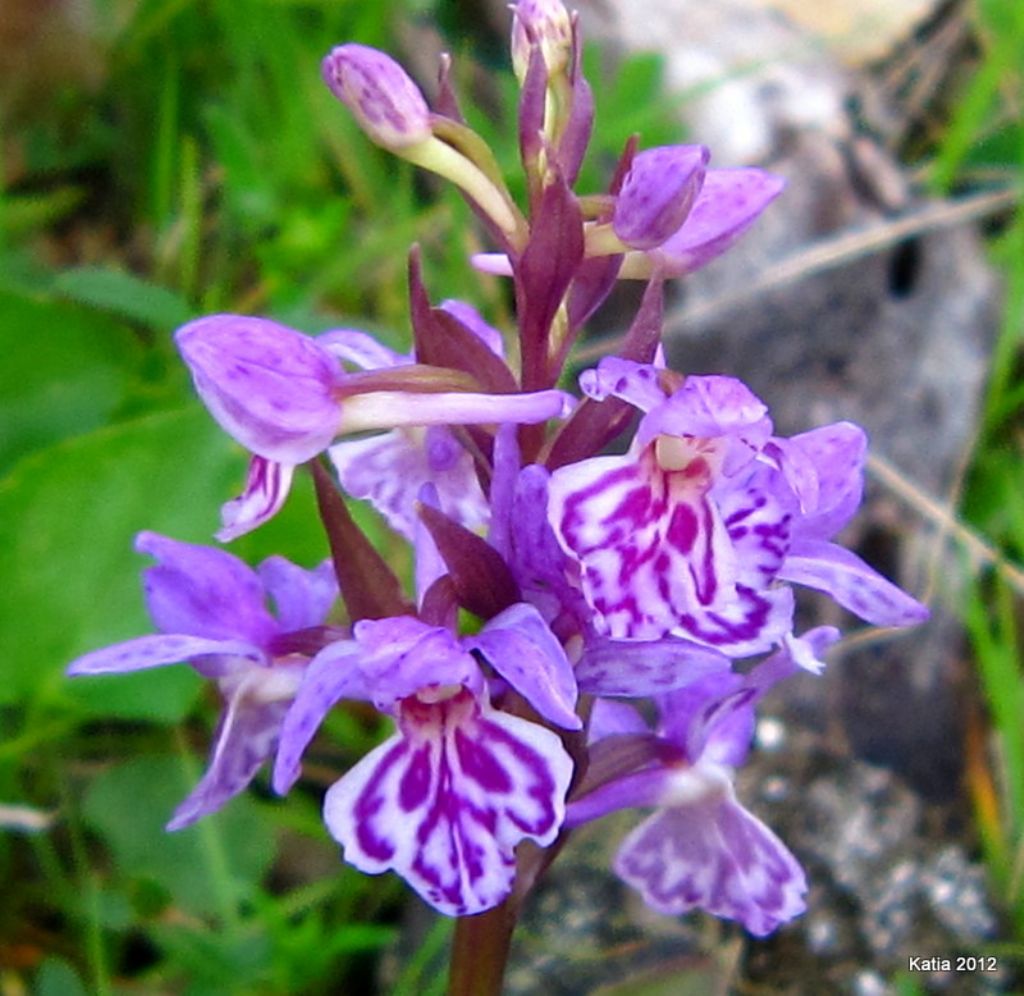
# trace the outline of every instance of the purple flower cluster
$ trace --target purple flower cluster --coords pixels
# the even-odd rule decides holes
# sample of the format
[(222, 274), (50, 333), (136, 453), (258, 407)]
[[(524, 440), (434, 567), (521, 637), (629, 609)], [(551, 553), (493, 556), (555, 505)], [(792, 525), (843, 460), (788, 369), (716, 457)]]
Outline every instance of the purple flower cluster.
[[(581, 72), (578, 24), (556, 0), (523, 0), (514, 9), (512, 56), (520, 84), (519, 141), (530, 203), (516, 205), (483, 141), (466, 126), (445, 70), (434, 112), (406, 73), (387, 55), (352, 43), (335, 49), (324, 62), (324, 79), (374, 142), (455, 182), (496, 244), (496, 252), (474, 261), (482, 269), (512, 277), (518, 326), (510, 363), (504, 337), (465, 302), (430, 303), (416, 250), (409, 261), (413, 354), (399, 355), (363, 332), (345, 329), (311, 337), (266, 319), (221, 314), (191, 322), (175, 335), (200, 397), (220, 426), (253, 455), (243, 493), (222, 509), (224, 542), (261, 525), (283, 505), (296, 467), (310, 465), (334, 561), (308, 572), (274, 557), (253, 571), (228, 553), (143, 533), (137, 548), (158, 561), (144, 572), (148, 607), (158, 632), (86, 655), (70, 665), (71, 674), (114, 673), (186, 661), (217, 686), (225, 702), (207, 774), (168, 824), (174, 830), (223, 805), (271, 761), (274, 789), (284, 795), (300, 777), (302, 756), (328, 712), (344, 701), (365, 701), (394, 721), (395, 733), (342, 776), (326, 794), (323, 819), (348, 861), (369, 874), (393, 869), (437, 910), (460, 917), (493, 908), (517, 889), (517, 847), (527, 839), (543, 850), (574, 827), (625, 807), (654, 809), (621, 843), (614, 869), (656, 909), (673, 915), (700, 908), (764, 935), (803, 911), (806, 882), (794, 855), (735, 795), (734, 774), (750, 750), (757, 704), (768, 689), (799, 672), (819, 672), (839, 632), (827, 626), (796, 634), (794, 584), (817, 589), (870, 624), (905, 627), (926, 617), (925, 608), (833, 540), (861, 503), (866, 438), (852, 423), (835, 423), (788, 438), (775, 435), (765, 404), (733, 377), (680, 375), (664, 368), (659, 345), (663, 280), (700, 268), (726, 249), (782, 190), (782, 180), (758, 169), (715, 170), (704, 146), (626, 147), (607, 193), (580, 196), (573, 190), (593, 123), (593, 100)], [(579, 377), (582, 399), (559, 389), (572, 343), (619, 278), (645, 278), (648, 289), (620, 350)], [(371, 503), (412, 547), (415, 569), (411, 596), (349, 518), (338, 492)], [(605, 448), (635, 423), (626, 452), (607, 456)]]

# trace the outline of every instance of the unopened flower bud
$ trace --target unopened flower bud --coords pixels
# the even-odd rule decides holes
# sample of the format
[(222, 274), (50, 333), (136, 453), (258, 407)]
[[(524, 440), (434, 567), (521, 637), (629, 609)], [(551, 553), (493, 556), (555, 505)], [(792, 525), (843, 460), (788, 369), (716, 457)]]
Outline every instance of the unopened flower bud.
[(371, 47), (350, 43), (335, 48), (323, 59), (322, 70), (324, 79), (333, 94), (350, 109), (365, 132), (376, 144), (395, 152), (422, 143), (432, 137), (429, 109), (421, 91), (402, 67), (388, 55)]
[(517, 79), (522, 83), (525, 78), (529, 64), (531, 47), (534, 43), (540, 46), (549, 78), (566, 71), (571, 59), (573, 41), (571, 18), (560, 0), (522, 0), (514, 6), (511, 42), (512, 62)]
[(636, 249), (651, 249), (663, 243), (681, 227), (689, 214), (703, 185), (709, 152), (706, 147), (698, 145), (675, 145), (644, 150), (635, 157), (617, 199), (612, 223), (615, 233), (622, 242)]

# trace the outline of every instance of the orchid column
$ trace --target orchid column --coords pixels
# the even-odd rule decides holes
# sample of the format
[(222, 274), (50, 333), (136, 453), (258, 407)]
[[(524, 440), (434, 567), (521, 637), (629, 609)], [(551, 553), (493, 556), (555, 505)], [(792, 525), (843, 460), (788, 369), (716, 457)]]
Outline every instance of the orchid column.
[[(907, 626), (925, 619), (927, 609), (833, 540), (860, 506), (867, 438), (845, 421), (786, 438), (776, 435), (766, 404), (732, 376), (687, 376), (665, 369), (660, 346), (663, 283), (708, 263), (733, 243), (783, 190), (780, 178), (758, 169), (714, 170), (704, 146), (626, 147), (605, 192), (575, 192), (595, 113), (582, 71), (579, 24), (557, 0), (523, 0), (513, 10), (511, 58), (519, 83), (518, 142), (528, 203), (516, 204), (486, 143), (465, 124), (444, 62), (435, 111), (393, 58), (359, 44), (340, 45), (323, 60), (324, 79), (373, 142), (456, 185), (495, 246), (474, 265), (512, 280), (517, 325), (506, 336), (464, 301), (432, 303), (415, 246), (408, 261), (413, 353), (399, 354), (358, 329), (336, 329), (314, 338), (265, 318), (216, 314), (179, 329), (176, 344), (211, 415), (252, 457), (241, 496), (225, 504), (218, 539), (226, 542), (268, 521), (284, 502), (297, 467), (312, 473), (332, 560), (308, 572), (275, 557), (256, 572), (222, 551), (142, 533), (137, 547), (159, 561), (146, 572), (147, 601), (158, 633), (94, 652), (71, 664), (71, 674), (112, 673), (186, 661), (216, 684), (226, 704), (206, 777), (170, 821), (174, 830), (229, 802), (270, 762), (273, 789), (284, 796), (302, 777), (302, 757), (328, 713), (349, 701), (367, 702), (393, 723), (394, 733), (340, 777), (326, 793), (323, 821), (349, 863), (369, 874), (396, 872), (435, 910), (457, 918), (450, 989), (455, 994), (498, 994), (518, 909), (575, 827), (622, 808), (654, 809), (621, 844), (614, 870), (654, 908), (672, 916), (698, 909), (736, 922), (761, 937), (802, 913), (807, 884), (797, 858), (737, 797), (733, 776), (749, 752), (756, 707), (770, 686), (822, 669), (839, 630), (795, 631), (796, 584), (817, 590), (872, 625)], [(563, 390), (573, 343), (619, 279), (645, 279), (645, 294), (618, 353), (579, 375), (580, 398)], [(414, 577), (401, 579), (356, 526), (345, 500), (368, 500), (413, 550)], [(632, 425), (623, 453), (603, 452)]]

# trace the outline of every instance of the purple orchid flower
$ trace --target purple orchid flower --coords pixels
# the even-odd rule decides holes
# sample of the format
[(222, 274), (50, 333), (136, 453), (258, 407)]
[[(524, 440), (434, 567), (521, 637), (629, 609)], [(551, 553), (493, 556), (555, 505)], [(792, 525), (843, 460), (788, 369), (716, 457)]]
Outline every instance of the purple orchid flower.
[(733, 673), (714, 674), (656, 699), (661, 720), (653, 738), (639, 714), (626, 705), (597, 701), (590, 728), (595, 758), (621, 750), (620, 744), (646, 736), (651, 762), (576, 799), (568, 806), (567, 825), (575, 826), (623, 808), (655, 806), (658, 810), (628, 834), (614, 858), (615, 873), (641, 893), (646, 903), (658, 912), (677, 916), (697, 908), (741, 923), (752, 935), (765, 936), (804, 911), (807, 884), (798, 862), (774, 833), (736, 799), (732, 774), (748, 755), (754, 729), (754, 706), (761, 696), (778, 682), (801, 669), (801, 658), (819, 659), (840, 634), (834, 628), (820, 627), (799, 638), (790, 638), (785, 647), (744, 677)]
[[(322, 641), (322, 625), (337, 595), (337, 586), (328, 562), (309, 572), (280, 557), (270, 557), (255, 571), (233, 556), (220, 550), (180, 542), (146, 531), (137, 536), (136, 549), (159, 560), (143, 572), (147, 607), (159, 633), (126, 641), (82, 656), (68, 667), (69, 676), (123, 673), (188, 661), (198, 673), (216, 682), (225, 704), (215, 736), (209, 767), (194, 791), (180, 804), (166, 828), (175, 831), (216, 810), (248, 786), (265, 760), (276, 751), (280, 728), (318, 638)], [(276, 603), (276, 619), (265, 605), (268, 596)]]
[[(221, 427), (253, 454), (243, 495), (224, 506), (218, 539), (226, 542), (264, 523), (278, 511), (288, 494), (295, 466), (325, 451), (337, 436), (369, 429), (498, 423), (535, 423), (566, 413), (567, 395), (553, 390), (522, 394), (493, 395), (464, 391), (418, 391), (381, 381), (356, 391), (332, 348), (339, 349), (342, 358), (354, 356), (355, 345), (339, 346), (341, 332), (313, 338), (269, 320), (233, 315), (216, 315), (192, 321), (175, 334), (177, 345), (192, 373), (197, 392)], [(365, 367), (394, 366), (394, 354), (359, 332), (347, 335), (363, 337), (358, 349)]]
[[(668, 227), (651, 209), (664, 192), (658, 189), (648, 191), (649, 203), (644, 199), (644, 189), (651, 180), (652, 170), (645, 165), (633, 187), (620, 193), (621, 204), (616, 204), (614, 238), (609, 238), (611, 230), (587, 232), (587, 256), (622, 253), (633, 238), (639, 247), (625, 253), (616, 276), (620, 279), (650, 279), (656, 271), (663, 278), (681, 277), (702, 268), (726, 251), (743, 235), (784, 188), (786, 181), (782, 177), (757, 168), (711, 169), (701, 173), (697, 196), (691, 200), (680, 198), (676, 203), (689, 208), (680, 224), (662, 240)], [(501, 276), (512, 276), (512, 266), (508, 256), (497, 253), (482, 253), (471, 256), (472, 265), (481, 272)]]
[(497, 905), (510, 891), (514, 877), (514, 847), (526, 837), (546, 847), (560, 831), (572, 764), (558, 737), (548, 729), (492, 707), (487, 680), (471, 650), (477, 652), (548, 721), (568, 729), (581, 728), (574, 710), (576, 690), (571, 667), (560, 645), (533, 607), (519, 602), (490, 620), (477, 635), (457, 639), (449, 630), (406, 617), (358, 622), (350, 638), (324, 648), (311, 664), (284, 724), (273, 782), (278, 792), (287, 791), (298, 775), (300, 758), (325, 713), (341, 698), (369, 700), (397, 721), (398, 732), (369, 754), (329, 790), (324, 805), (325, 822), (351, 864), (371, 874), (394, 869), (436, 909), (453, 916), (471, 915)]
[(842, 422), (789, 439), (774, 438), (766, 407), (739, 380), (721, 376), (690, 377), (667, 397), (654, 367), (609, 357), (580, 378), (584, 392), (594, 399), (617, 396), (645, 412), (630, 451), (624, 456), (596, 457), (557, 469), (550, 479), (548, 518), (563, 551), (579, 565), (581, 590), (593, 612), (596, 632), (615, 639), (657, 639), (672, 633), (737, 658), (768, 650), (792, 630), (793, 598), (786, 579), (818, 588), (864, 619), (877, 625), (904, 626), (924, 620), (928, 610), (849, 552), (827, 541), (848, 521), (860, 502), (866, 441), (862, 429)]
[(682, 224), (663, 242), (646, 252), (626, 254), (619, 277), (648, 279), (655, 270), (665, 277), (680, 277), (704, 267), (731, 247), (750, 227), (786, 186), (781, 176), (757, 168), (709, 169), (703, 177), (703, 183), (690, 211)]

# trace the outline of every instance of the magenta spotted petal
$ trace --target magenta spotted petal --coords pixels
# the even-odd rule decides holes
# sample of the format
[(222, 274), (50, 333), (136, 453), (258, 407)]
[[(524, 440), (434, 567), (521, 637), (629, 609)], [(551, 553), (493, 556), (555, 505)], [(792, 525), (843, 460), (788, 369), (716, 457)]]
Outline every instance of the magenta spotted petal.
[(604, 357), (596, 367), (585, 371), (579, 377), (580, 388), (587, 397), (601, 402), (611, 395), (627, 402), (644, 412), (648, 412), (665, 403), (666, 396), (658, 381), (658, 370), (654, 365), (613, 357)]
[(552, 527), (565, 552), (580, 562), (584, 595), (594, 610), (597, 633), (616, 639), (658, 639), (671, 632), (738, 657), (766, 649), (790, 629), (791, 598), (784, 589), (758, 590), (743, 583), (746, 569), (740, 562), (717, 506), (702, 490), (707, 487), (709, 467), (698, 454), (677, 470), (660, 467), (653, 444), (634, 456), (596, 458), (556, 470), (551, 477), (549, 515)]
[(713, 491), (712, 496), (727, 533), (735, 557), (736, 567), (735, 578), (737, 585), (756, 591), (764, 590), (776, 578), (789, 550), (794, 524), (790, 495), (773, 480), (773, 476), (756, 473), (744, 481), (724, 483)]
[[(646, 414), (637, 430), (637, 440), (643, 445), (662, 436), (685, 438), (692, 437), (706, 452), (706, 459), (720, 463), (721, 472), (726, 476), (732, 476), (745, 466), (764, 446), (771, 436), (772, 426), (767, 407), (745, 384), (731, 376), (688, 376), (683, 385), (661, 404)], [(684, 457), (692, 462), (698, 453), (686, 453)]]
[(478, 664), (447, 629), (428, 625), (408, 615), (378, 620), (362, 619), (353, 628), (353, 639), (334, 641), (318, 653), (310, 663), (292, 706), (285, 718), (273, 778), (274, 790), (283, 795), (299, 777), (301, 757), (327, 712), (342, 698), (370, 701), (383, 712), (394, 714), (400, 701), (414, 695), (444, 694), (440, 689), (467, 688), (475, 695), (483, 692), (483, 681)]
[(343, 847), (346, 861), (373, 875), (391, 869), (401, 875), (425, 900), (441, 912), (453, 916), (471, 915), (496, 906), (509, 894), (515, 875), (515, 846), (527, 837), (544, 846), (553, 841), (561, 826), (572, 764), (556, 735), (538, 725), (492, 710), (464, 690), (449, 698), (430, 703), (414, 697), (402, 703), (399, 710), (400, 733), (378, 747), (329, 790), (324, 805), (325, 823)]
[(419, 693), (450, 686), (461, 686), (478, 695), (482, 690), (482, 678), (476, 660), (461, 644), (456, 636), (445, 628), (430, 626), (411, 616), (377, 620), (363, 619), (353, 627), (353, 635), (363, 654), (358, 665), (370, 691), (370, 697), (376, 707), (384, 712), (393, 713), (399, 701)]
[(764, 936), (805, 911), (806, 878), (797, 861), (770, 829), (736, 802), (728, 785), (722, 795), (693, 804), (660, 809), (631, 832), (619, 848), (614, 865), (616, 873), (640, 892), (648, 905), (663, 914), (678, 915), (697, 909), (740, 922), (754, 936)]

